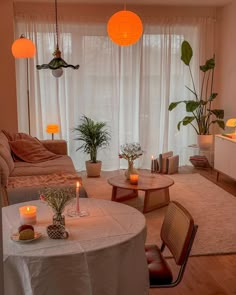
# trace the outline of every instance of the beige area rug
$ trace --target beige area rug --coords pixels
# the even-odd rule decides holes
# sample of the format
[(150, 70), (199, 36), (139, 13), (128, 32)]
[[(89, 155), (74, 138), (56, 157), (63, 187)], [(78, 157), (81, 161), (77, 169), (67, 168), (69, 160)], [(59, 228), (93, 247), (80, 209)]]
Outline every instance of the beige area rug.
[[(236, 253), (236, 198), (202, 176), (197, 174), (178, 174), (167, 176), (173, 179), (175, 183), (170, 189), (170, 194), (171, 200), (176, 200), (189, 210), (199, 227), (190, 256), (217, 254)], [(125, 171), (115, 171), (113, 172), (104, 172), (100, 178), (88, 178), (83, 175), (83, 183), (89, 197), (105, 199), (110, 200), (112, 188), (107, 182), (108, 178)], [(164, 207), (145, 214), (147, 225), (147, 244), (154, 243), (160, 244), (160, 230), (166, 208)], [(136, 208), (141, 211), (143, 204), (143, 192), (139, 192), (139, 197), (125, 202), (127, 204)]]

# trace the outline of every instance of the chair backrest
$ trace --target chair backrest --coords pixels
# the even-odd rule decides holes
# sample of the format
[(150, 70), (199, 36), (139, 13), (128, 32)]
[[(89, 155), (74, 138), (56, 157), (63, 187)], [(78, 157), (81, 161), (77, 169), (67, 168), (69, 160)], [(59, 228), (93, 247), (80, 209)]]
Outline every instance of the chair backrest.
[(177, 265), (181, 265), (185, 262), (186, 258), (189, 254), (189, 244), (191, 243), (192, 235), (194, 231), (194, 221), (192, 217), (188, 211), (181, 205), (177, 201), (173, 201), (169, 203), (167, 211), (162, 225), (161, 232), (161, 238), (163, 242), (168, 248), (172, 254), (175, 260)]

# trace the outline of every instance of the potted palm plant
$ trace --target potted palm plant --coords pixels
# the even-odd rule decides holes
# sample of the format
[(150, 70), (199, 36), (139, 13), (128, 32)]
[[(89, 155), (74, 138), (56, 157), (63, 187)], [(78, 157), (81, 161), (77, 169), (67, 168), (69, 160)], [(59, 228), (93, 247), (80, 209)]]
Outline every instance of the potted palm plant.
[(86, 169), (88, 177), (96, 177), (100, 176), (102, 162), (97, 160), (97, 154), (98, 150), (107, 146), (108, 146), (111, 138), (110, 132), (106, 129), (107, 124), (104, 122), (96, 122), (87, 116), (83, 115), (78, 126), (73, 129), (79, 135), (74, 139), (80, 141), (80, 146), (75, 151), (81, 150), (85, 153), (90, 155), (90, 160), (86, 161)]
[(194, 82), (190, 64), (193, 55), (193, 51), (190, 45), (187, 41), (183, 41), (181, 47), (181, 59), (188, 68), (189, 70), (192, 83), (192, 88), (185, 86), (193, 95), (193, 99), (179, 101), (173, 102), (169, 105), (169, 111), (171, 111), (175, 108), (181, 103), (185, 104), (186, 112), (189, 113), (182, 120), (178, 122), (177, 127), (179, 131), (181, 126), (181, 125), (186, 126), (190, 124), (196, 132), (198, 136), (198, 143), (201, 149), (207, 148), (209, 143), (210, 145), (213, 140), (213, 136), (209, 134), (212, 124), (217, 124), (220, 128), (225, 129), (224, 116), (224, 110), (220, 109), (213, 109), (212, 104), (218, 94), (213, 91), (214, 72), (215, 66), (215, 57), (212, 58), (206, 61), (205, 64), (199, 67), (202, 74), (200, 85), (200, 90), (198, 94), (195, 83)]

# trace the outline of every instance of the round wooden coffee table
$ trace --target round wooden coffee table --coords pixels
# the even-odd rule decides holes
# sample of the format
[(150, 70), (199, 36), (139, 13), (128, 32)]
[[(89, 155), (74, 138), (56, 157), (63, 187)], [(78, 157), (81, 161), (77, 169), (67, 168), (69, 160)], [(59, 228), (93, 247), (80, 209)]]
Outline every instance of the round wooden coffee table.
[(169, 187), (173, 185), (174, 181), (170, 178), (166, 176), (159, 174), (149, 173), (151, 174), (139, 174), (138, 184), (134, 185), (135, 184), (130, 184), (129, 180), (126, 179), (125, 175), (119, 175), (108, 179), (108, 183), (113, 186), (112, 191), (112, 196), (111, 200), (121, 202), (138, 196), (138, 189), (145, 192), (143, 212), (144, 213), (148, 212), (166, 205), (170, 202), (169, 191)]

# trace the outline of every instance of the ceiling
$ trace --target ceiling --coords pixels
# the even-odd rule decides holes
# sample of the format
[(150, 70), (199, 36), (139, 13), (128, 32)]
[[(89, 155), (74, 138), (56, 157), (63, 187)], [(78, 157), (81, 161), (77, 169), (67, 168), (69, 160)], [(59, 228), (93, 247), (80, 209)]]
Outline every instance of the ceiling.
[[(149, 5), (155, 5), (176, 6), (215, 6), (213, 7), (220, 6), (224, 6), (232, 2), (234, 0), (58, 0), (59, 3), (65, 3), (67, 2), (72, 3), (76, 3), (97, 4), (118, 4), (122, 3), (124, 4)], [(29, 3), (38, 2), (45, 2), (54, 3), (54, 0), (12, 0), (15, 2), (31, 2)]]

